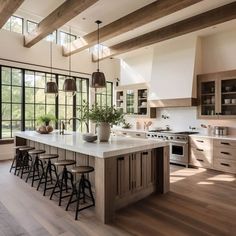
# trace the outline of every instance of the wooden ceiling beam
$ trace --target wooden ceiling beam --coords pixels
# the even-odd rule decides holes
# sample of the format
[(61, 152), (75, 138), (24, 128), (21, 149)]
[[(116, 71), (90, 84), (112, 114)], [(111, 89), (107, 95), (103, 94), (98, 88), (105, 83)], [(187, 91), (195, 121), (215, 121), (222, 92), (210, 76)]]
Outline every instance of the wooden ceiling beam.
[[(202, 1), (203, 0), (158, 0), (135, 11), (101, 28), (100, 29), (100, 41), (102, 42), (129, 31), (163, 17)], [(65, 45), (63, 48), (63, 55), (68, 56), (74, 54), (92, 46), (94, 46), (97, 42), (97, 31), (93, 31), (82, 38), (76, 40), (71, 43), (71, 45)]]
[(2, 28), (7, 21), (14, 13), (24, 1), (25, 0), (0, 0), (0, 28)]
[(156, 30), (145, 34), (117, 44), (110, 47), (110, 54), (103, 57), (102, 56), (101, 60), (115, 56), (144, 47), (160, 42), (180, 36), (209, 27), (222, 23), (232, 20), (236, 19), (236, 2), (231, 3), (214, 9), (206, 12), (178, 22), (162, 28)]
[(29, 48), (30, 47), (31, 47), (51, 33), (62, 26), (76, 16), (85, 10), (98, 1), (99, 0), (67, 0), (39, 23), (38, 26), (35, 31), (31, 33), (26, 35), (25, 38), (24, 46)]

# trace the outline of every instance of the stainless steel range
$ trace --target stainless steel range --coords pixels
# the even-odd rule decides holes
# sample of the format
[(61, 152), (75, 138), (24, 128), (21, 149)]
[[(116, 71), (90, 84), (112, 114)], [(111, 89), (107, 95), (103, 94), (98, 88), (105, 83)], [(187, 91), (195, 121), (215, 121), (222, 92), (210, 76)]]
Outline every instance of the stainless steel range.
[(198, 132), (186, 131), (182, 132), (164, 131), (159, 131), (151, 130), (153, 131), (149, 131), (146, 135), (146, 137), (150, 139), (165, 140), (169, 141), (170, 149), (170, 163), (174, 163), (184, 165), (188, 168), (189, 158), (189, 135), (197, 133)]

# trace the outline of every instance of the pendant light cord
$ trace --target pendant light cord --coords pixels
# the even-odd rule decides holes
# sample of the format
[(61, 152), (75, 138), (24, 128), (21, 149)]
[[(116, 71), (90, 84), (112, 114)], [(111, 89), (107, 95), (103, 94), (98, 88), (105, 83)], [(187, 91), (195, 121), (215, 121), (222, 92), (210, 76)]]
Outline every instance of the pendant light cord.
[[(71, 77), (71, 53), (70, 54), (69, 59), (69, 77)], [(70, 43), (69, 41), (70, 48), (70, 51), (71, 52), (71, 27), (70, 25), (69, 31), (70, 37), (69, 35), (70, 39)]]
[[(52, 81), (52, 37), (51, 37), (51, 40), (50, 40), (50, 73), (51, 73), (51, 81)], [(52, 36), (52, 35), (51, 35)]]
[(100, 22), (98, 21), (97, 20), (98, 30), (97, 40), (98, 42), (98, 54), (97, 52), (98, 56), (98, 60), (97, 63), (98, 61), (97, 65), (98, 67), (97, 68), (98, 73), (99, 71), (99, 55), (100, 57), (99, 52), (100, 48), (99, 35), (100, 31), (99, 33), (99, 26)]

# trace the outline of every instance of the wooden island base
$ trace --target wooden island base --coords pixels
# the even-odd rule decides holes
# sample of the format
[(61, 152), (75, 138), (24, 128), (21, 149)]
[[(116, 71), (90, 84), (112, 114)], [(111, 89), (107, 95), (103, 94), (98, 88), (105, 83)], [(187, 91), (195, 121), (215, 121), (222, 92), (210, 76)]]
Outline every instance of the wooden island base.
[(98, 219), (99, 219), (104, 223), (110, 223), (114, 218), (116, 210), (117, 210), (144, 198), (152, 193), (164, 194), (169, 191), (169, 148), (165, 143), (160, 147), (117, 156), (113, 156), (104, 158), (87, 155), (65, 149), (60, 148), (39, 142), (26, 139), (16, 136), (15, 139), (15, 145), (28, 145), (36, 148), (45, 150), (48, 153), (59, 153), (59, 159), (72, 159), (76, 160), (77, 165), (89, 165), (95, 167), (95, 172), (88, 175), (88, 176), (93, 188), (95, 199), (95, 211)]

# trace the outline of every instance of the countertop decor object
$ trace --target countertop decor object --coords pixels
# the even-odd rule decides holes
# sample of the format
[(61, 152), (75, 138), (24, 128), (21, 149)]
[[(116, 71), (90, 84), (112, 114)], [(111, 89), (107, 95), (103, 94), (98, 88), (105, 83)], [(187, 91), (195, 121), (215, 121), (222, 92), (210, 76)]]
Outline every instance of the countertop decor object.
[(91, 121), (97, 124), (97, 128), (98, 138), (100, 142), (106, 142), (109, 140), (110, 136), (110, 131), (111, 133), (110, 126), (113, 125), (117, 125), (123, 122), (123, 112), (120, 110), (115, 109), (115, 107), (114, 106), (110, 107), (100, 107), (96, 104), (92, 106), (92, 107), (89, 111), (88, 116)]
[(53, 131), (53, 127), (50, 124), (51, 121), (56, 121), (56, 120), (55, 116), (50, 114), (45, 114), (47, 115), (43, 115), (39, 117), (38, 117), (37, 121), (40, 125), (41, 124), (36, 130), (38, 133), (43, 134), (47, 134)]
[(87, 142), (93, 142), (97, 140), (97, 135), (90, 133), (86, 133), (82, 135), (83, 140)]
[(94, 23), (96, 23), (98, 28), (97, 33), (98, 33), (97, 35), (98, 39), (97, 46), (97, 71), (92, 73), (92, 75), (91, 86), (89, 87), (96, 88), (102, 88), (106, 87), (106, 81), (105, 76), (103, 72), (99, 71), (99, 62), (100, 58), (98, 57), (100, 57), (99, 52), (100, 48), (99, 39), (99, 26), (102, 22), (99, 20), (98, 20)]

